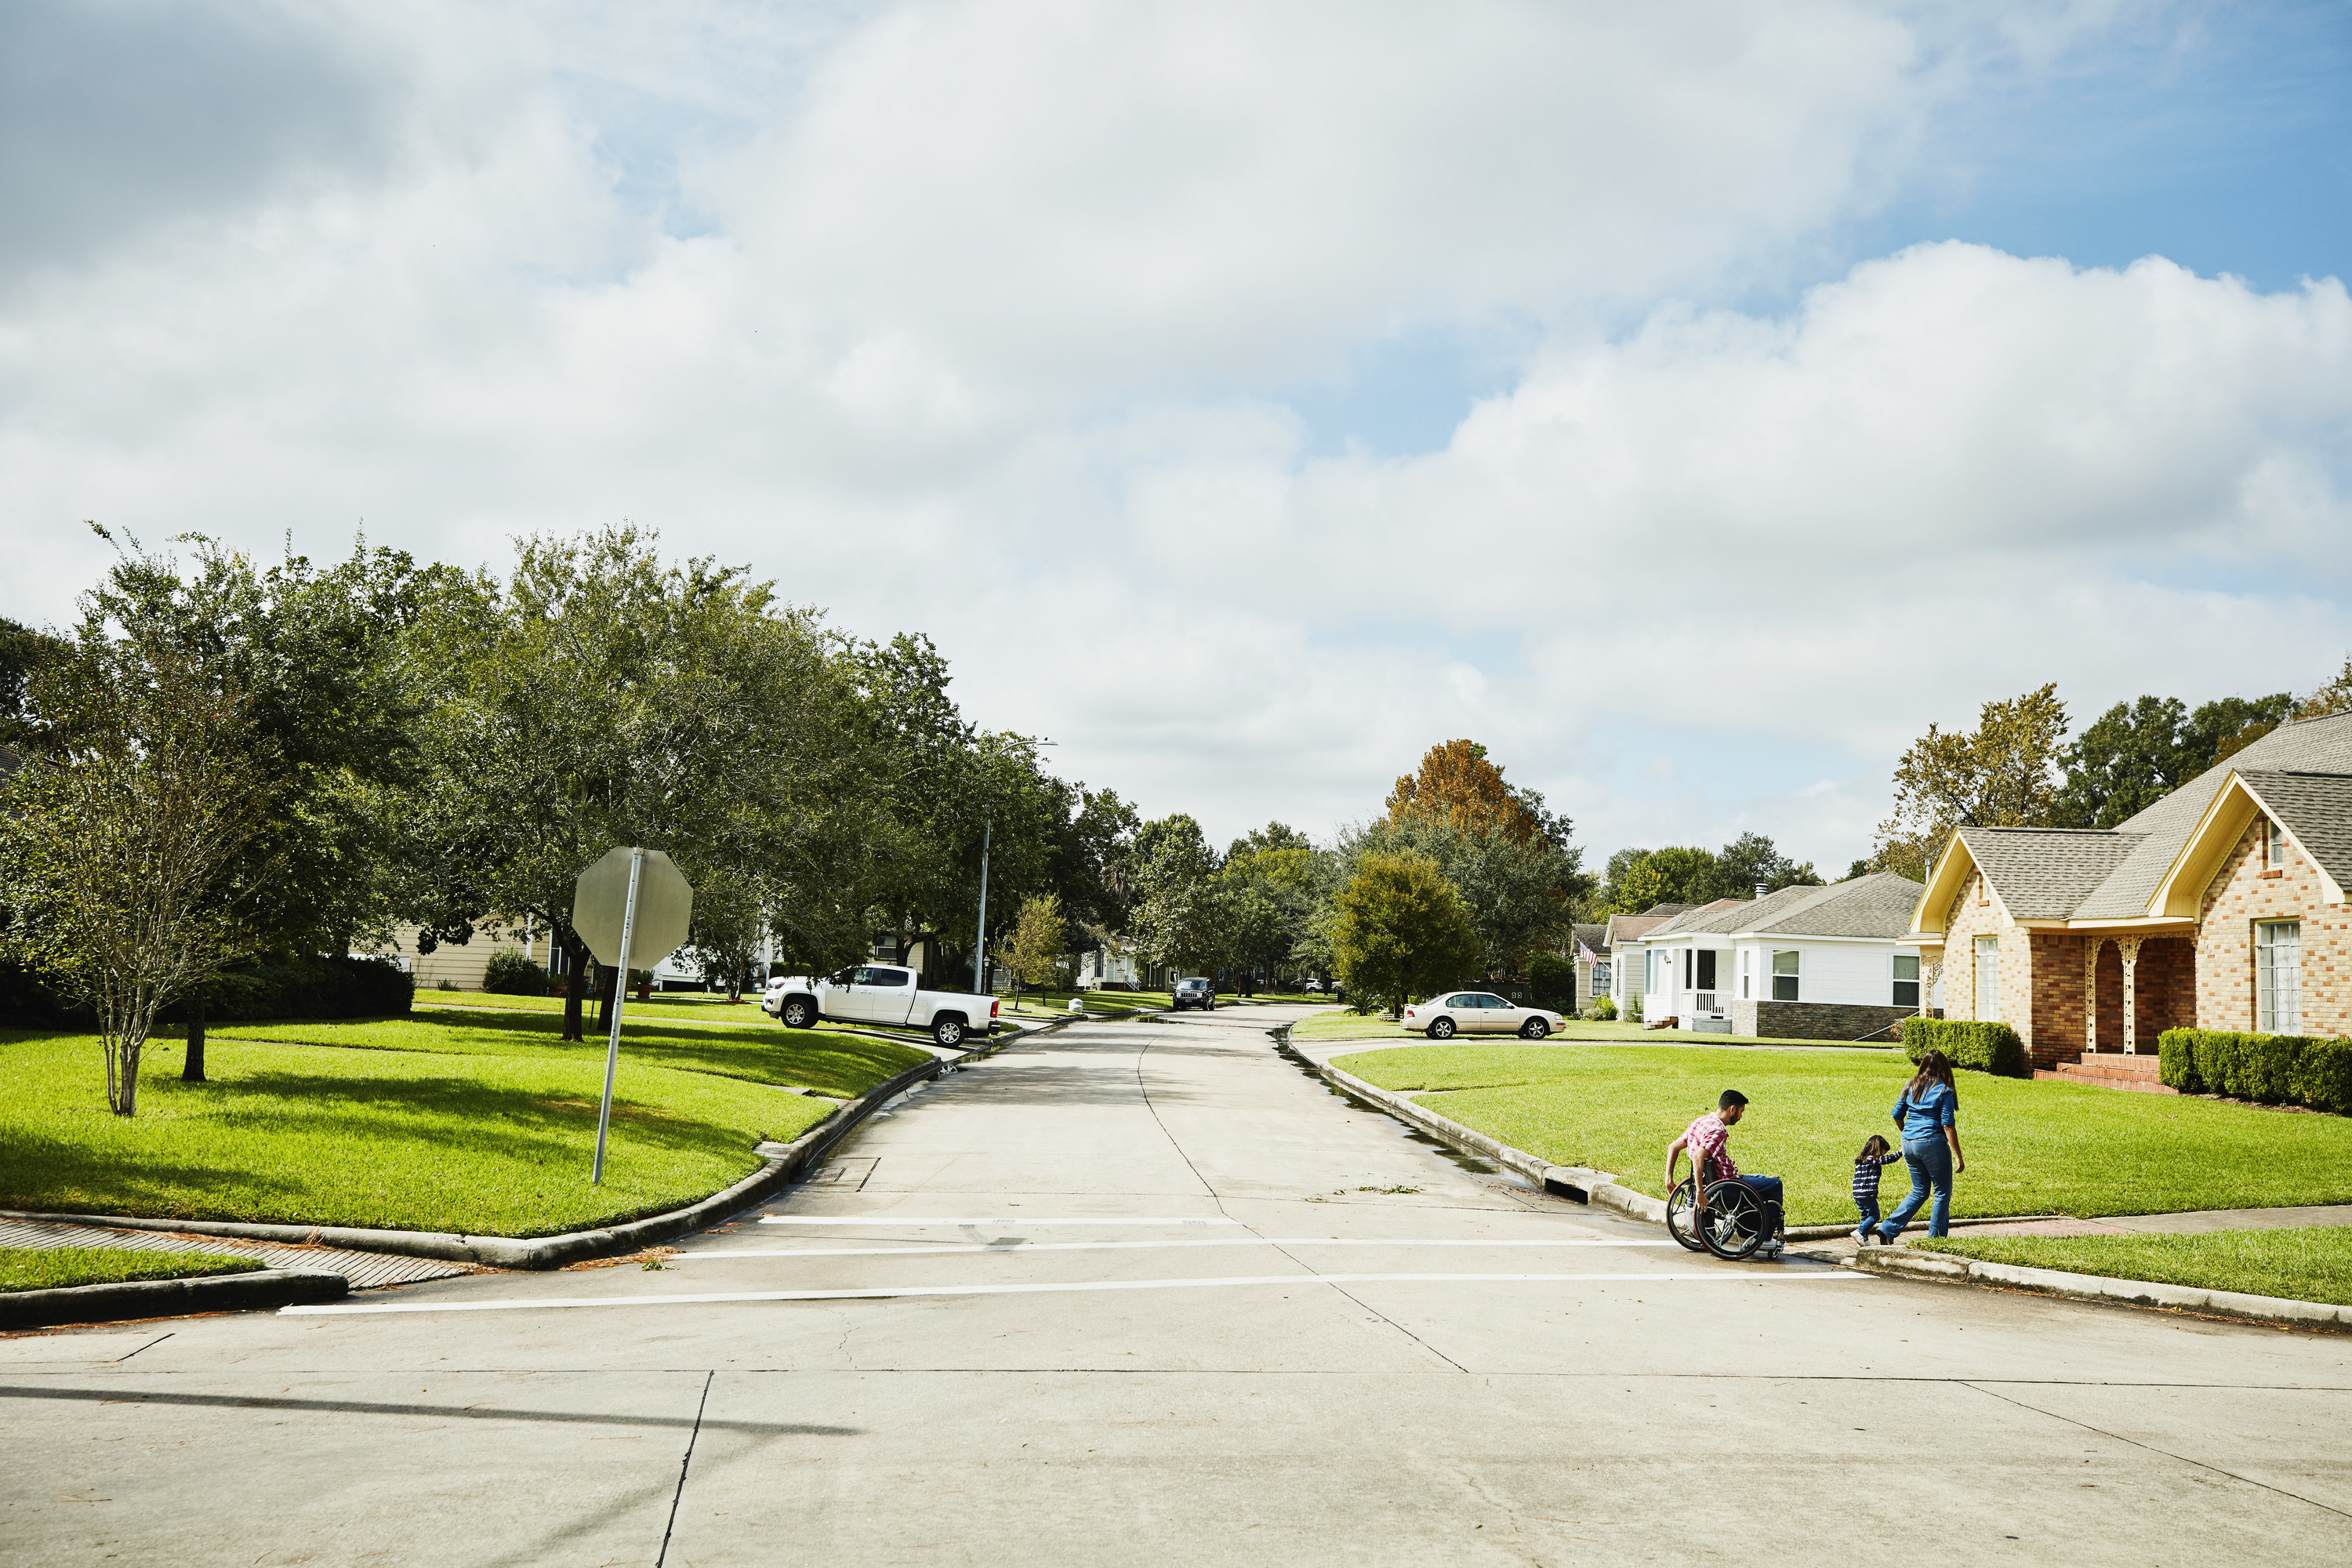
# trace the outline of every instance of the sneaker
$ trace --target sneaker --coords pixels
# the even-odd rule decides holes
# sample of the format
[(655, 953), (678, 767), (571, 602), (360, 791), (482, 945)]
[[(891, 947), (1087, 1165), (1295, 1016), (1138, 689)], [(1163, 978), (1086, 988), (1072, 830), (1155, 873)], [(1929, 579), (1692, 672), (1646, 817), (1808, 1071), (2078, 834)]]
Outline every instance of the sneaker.
[(1868, 1226), (1857, 1226), (1853, 1236), (1858, 1247), (1864, 1247), (1868, 1245)]

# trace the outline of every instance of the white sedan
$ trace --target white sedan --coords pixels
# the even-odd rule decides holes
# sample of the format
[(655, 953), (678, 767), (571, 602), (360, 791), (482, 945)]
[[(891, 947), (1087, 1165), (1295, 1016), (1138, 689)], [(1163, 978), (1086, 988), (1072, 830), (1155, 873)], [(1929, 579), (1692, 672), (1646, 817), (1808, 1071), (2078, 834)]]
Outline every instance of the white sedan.
[(1423, 1032), (1432, 1040), (1446, 1039), (1459, 1034), (1515, 1034), (1528, 1039), (1541, 1039), (1563, 1027), (1564, 1018), (1559, 1013), (1541, 1008), (1518, 1006), (1497, 994), (1482, 992), (1454, 992), (1404, 1008), (1400, 1023), (1406, 1030)]

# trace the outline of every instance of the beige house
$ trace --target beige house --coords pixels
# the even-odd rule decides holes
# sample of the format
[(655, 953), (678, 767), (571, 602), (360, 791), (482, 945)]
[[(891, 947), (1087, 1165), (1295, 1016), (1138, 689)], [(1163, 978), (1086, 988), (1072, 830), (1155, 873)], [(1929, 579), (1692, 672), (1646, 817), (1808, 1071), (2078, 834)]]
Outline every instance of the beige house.
[(2094, 1055), (2153, 1055), (2162, 1030), (2179, 1027), (2341, 1037), (2352, 1030), (2352, 916), (2345, 899), (2352, 879), (2352, 713), (2282, 726), (2112, 830), (1964, 827), (1939, 859), (1917, 903), (1911, 933), (1930, 970), (1940, 969), (1946, 1017), (2008, 1021), (2020, 1034), (2036, 1068), (2050, 1068)]

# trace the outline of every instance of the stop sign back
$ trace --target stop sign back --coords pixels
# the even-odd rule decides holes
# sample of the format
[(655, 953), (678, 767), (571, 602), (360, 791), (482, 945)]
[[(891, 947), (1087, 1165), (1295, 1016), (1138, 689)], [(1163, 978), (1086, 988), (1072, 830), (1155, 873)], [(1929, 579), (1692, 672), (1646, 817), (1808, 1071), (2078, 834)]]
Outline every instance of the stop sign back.
[[(666, 853), (645, 849), (628, 956), (632, 969), (653, 969), (685, 942), (689, 928), (693, 897), (691, 886)], [(577, 933), (600, 963), (609, 967), (618, 963), (634, 847), (617, 846), (582, 873), (576, 880), (572, 923)]]

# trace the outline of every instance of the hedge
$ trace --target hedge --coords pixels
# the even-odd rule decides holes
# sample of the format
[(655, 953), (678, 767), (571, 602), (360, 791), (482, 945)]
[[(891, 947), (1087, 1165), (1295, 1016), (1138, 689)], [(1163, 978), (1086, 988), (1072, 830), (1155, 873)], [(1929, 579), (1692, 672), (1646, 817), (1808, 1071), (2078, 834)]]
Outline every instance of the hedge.
[(1902, 1020), (1901, 1038), (1907, 1058), (1916, 1065), (1931, 1048), (1941, 1050), (1955, 1068), (2015, 1077), (2029, 1076), (2025, 1047), (2013, 1027), (2004, 1023), (1914, 1017)]
[(2172, 1029), (2159, 1035), (2159, 1070), (2164, 1084), (2186, 1093), (2214, 1093), (2253, 1101), (2294, 1103), (2336, 1113), (2352, 1113), (2352, 1040), (2196, 1029)]
[(492, 955), (488, 963), (482, 989), (488, 993), (535, 996), (550, 994), (551, 979), (546, 970), (511, 949), (502, 949)]
[(1576, 972), (1572, 963), (1556, 954), (1538, 954), (1529, 962), (1528, 972), (1528, 992), (1536, 1005), (1555, 1010), (1572, 1010), (1576, 1005), (1575, 992)]

